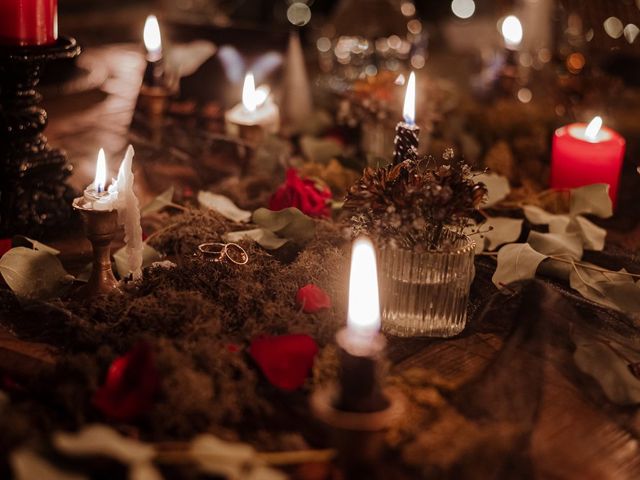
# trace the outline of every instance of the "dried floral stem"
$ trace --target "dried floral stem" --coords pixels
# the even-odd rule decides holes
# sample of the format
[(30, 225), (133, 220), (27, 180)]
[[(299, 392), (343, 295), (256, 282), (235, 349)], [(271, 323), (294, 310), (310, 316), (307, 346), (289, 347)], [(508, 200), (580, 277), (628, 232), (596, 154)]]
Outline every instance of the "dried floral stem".
[[(336, 451), (332, 449), (323, 449), (319, 450), (305, 450), (274, 452), (258, 452), (255, 457), (257, 461), (272, 466), (280, 466), (319, 462), (321, 463), (330, 461), (336, 456)], [(160, 447), (156, 454), (155, 460), (161, 463), (168, 464), (183, 464), (193, 462), (193, 456), (188, 450), (186, 445), (172, 444), (172, 450), (165, 450)], [(212, 454), (210, 455), (199, 453), (198, 457), (211, 457), (212, 459), (219, 458), (219, 455)]]

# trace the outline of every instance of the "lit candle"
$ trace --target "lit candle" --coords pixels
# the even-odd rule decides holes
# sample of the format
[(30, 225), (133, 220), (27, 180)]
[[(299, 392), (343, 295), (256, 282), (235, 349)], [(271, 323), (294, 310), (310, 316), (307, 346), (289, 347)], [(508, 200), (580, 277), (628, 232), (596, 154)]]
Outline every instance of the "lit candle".
[(83, 206), (86, 208), (101, 211), (114, 210), (114, 195), (107, 190), (106, 183), (106, 160), (104, 151), (101, 147), (98, 154), (96, 164), (96, 170), (94, 182), (85, 189), (83, 194), (84, 202)]
[(515, 15), (510, 15), (505, 18), (502, 23), (501, 30), (505, 45), (508, 50), (518, 50), (522, 41), (523, 35), (523, 29), (520, 21)]
[(264, 86), (256, 88), (253, 73), (249, 72), (245, 76), (242, 94), (242, 102), (238, 104), (228, 111), (225, 116), (227, 132), (231, 134), (250, 140), (259, 140), (265, 133), (274, 134), (278, 132), (280, 119), (278, 106), (272, 101), (268, 87)]
[(557, 129), (554, 135), (552, 145), (551, 188), (572, 188), (597, 183), (605, 183), (610, 185), (609, 194), (615, 206), (616, 205), (620, 172), (622, 167), (625, 151), (625, 139), (613, 130), (602, 126), (602, 119), (597, 115), (588, 125), (581, 123), (575, 123)]
[(0, 44), (11, 45), (41, 45), (54, 43), (58, 38), (57, 19), (57, 0), (1, 0), (0, 5)]
[(379, 411), (389, 405), (382, 392), (379, 377), (379, 361), (386, 343), (383, 336), (379, 333), (380, 325), (380, 310), (375, 249), (369, 239), (359, 238), (353, 243), (350, 278), (347, 327), (339, 332), (336, 337), (339, 348), (340, 362), (340, 394), (335, 408), (352, 412), (368, 412)]
[(398, 164), (406, 160), (416, 160), (418, 156), (419, 137), (420, 129), (415, 123), (415, 99), (416, 95), (415, 74), (411, 72), (407, 85), (403, 108), (403, 121), (397, 123), (394, 141), (394, 158), (393, 163)]
[(163, 86), (165, 77), (162, 47), (162, 43), (159, 25), (158, 21), (155, 15), (149, 15), (145, 22), (143, 36), (145, 47), (147, 51), (147, 63), (143, 78), (143, 84), (150, 87), (154, 87)]

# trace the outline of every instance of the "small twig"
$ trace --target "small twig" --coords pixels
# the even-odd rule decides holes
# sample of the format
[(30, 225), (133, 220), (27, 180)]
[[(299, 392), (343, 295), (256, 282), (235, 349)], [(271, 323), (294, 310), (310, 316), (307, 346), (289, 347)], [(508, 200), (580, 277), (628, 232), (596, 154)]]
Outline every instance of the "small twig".
[(145, 243), (147, 244), (153, 239), (159, 235), (179, 225), (179, 223), (173, 223), (152, 233), (148, 236), (144, 242)]

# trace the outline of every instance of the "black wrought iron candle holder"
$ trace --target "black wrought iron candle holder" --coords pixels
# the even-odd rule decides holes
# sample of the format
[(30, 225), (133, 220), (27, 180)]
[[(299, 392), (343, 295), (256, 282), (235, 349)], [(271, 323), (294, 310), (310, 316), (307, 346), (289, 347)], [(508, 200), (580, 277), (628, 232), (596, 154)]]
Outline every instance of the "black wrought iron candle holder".
[(47, 115), (41, 104), (41, 95), (36, 91), (41, 75), (43, 65), (54, 60), (69, 59), (78, 56), (81, 50), (74, 38), (60, 37), (54, 44), (38, 46), (0, 46), (0, 55), (0, 237), (21, 232), (41, 235), (68, 222), (71, 217), (71, 201), (75, 194), (65, 182), (72, 170), (63, 151), (49, 147), (43, 132), (47, 123)]
[(108, 293), (118, 288), (118, 282), (113, 273), (110, 255), (112, 241), (118, 229), (118, 210), (97, 210), (84, 206), (84, 197), (78, 197), (73, 202), (73, 208), (80, 213), (84, 221), (85, 233), (92, 245), (93, 257), (92, 270), (88, 282), (77, 290), (74, 296), (79, 299), (86, 300)]
[(382, 388), (379, 370), (386, 342), (383, 336), (379, 334), (372, 340), (370, 353), (364, 354), (354, 354), (348, 347), (348, 330), (339, 331), (336, 337), (339, 349), (340, 373), (338, 385), (315, 391), (311, 398), (311, 407), (314, 415), (331, 429), (333, 443), (338, 452), (338, 460), (347, 478), (377, 478), (376, 472), (384, 442), (384, 432), (399, 419), (403, 411), (402, 397), (395, 390)]

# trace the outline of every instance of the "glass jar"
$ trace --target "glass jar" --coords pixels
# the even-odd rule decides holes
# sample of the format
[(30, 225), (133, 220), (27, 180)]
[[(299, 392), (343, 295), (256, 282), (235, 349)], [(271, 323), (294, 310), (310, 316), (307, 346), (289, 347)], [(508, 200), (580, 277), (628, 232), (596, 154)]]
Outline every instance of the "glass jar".
[(390, 334), (403, 337), (416, 336), (450, 337), (459, 333), (465, 328), (470, 287), (475, 274), (474, 260), (475, 242), (466, 236), (460, 236), (448, 231), (450, 246), (445, 249), (419, 252), (400, 248), (386, 247), (381, 249), (379, 255), (380, 298), (383, 330)]

